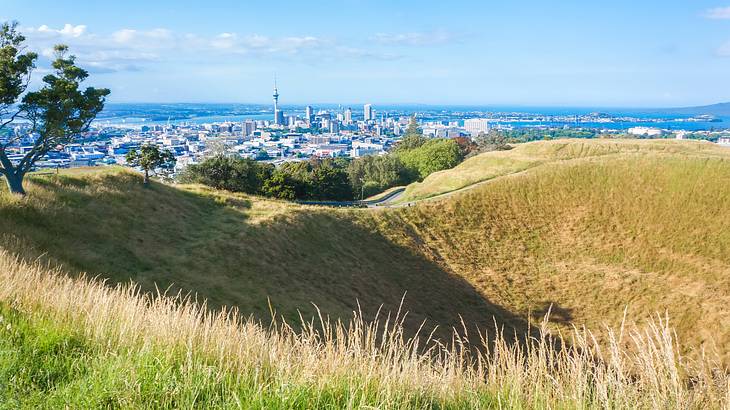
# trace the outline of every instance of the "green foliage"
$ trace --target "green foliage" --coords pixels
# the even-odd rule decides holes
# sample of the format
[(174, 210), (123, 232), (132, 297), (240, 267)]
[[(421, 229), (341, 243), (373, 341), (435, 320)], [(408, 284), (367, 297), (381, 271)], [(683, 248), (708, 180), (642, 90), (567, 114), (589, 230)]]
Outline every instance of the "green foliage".
[(274, 166), (249, 159), (219, 155), (207, 159), (200, 163), (188, 166), (179, 177), (179, 181), (185, 183), (199, 183), (219, 189), (223, 189), (233, 192), (241, 192), (251, 194), (261, 194), (265, 181), (270, 178), (274, 170)]
[(383, 191), (394, 186), (405, 185), (415, 180), (413, 171), (412, 173), (396, 155), (387, 155), (383, 156), (366, 156), (355, 160), (351, 162), (347, 169), (349, 180), (354, 192), (364, 197), (368, 197)]
[(264, 181), (262, 189), (264, 195), (273, 198), (292, 201), (304, 196), (306, 188), (301, 181), (296, 179), (289, 174), (278, 170), (273, 173), (271, 177)]
[(43, 77), (43, 87), (38, 91), (26, 92), (29, 81), (37, 56), (33, 53), (23, 53), (23, 43), (25, 39), (17, 30), (17, 24), (4, 23), (0, 28), (0, 118), (9, 118), (0, 123), (0, 130), (20, 119), (30, 123), (32, 132), (38, 135), (31, 148), (17, 164), (11, 163), (5, 148), (14, 141), (0, 147), (0, 174), (4, 175), (11, 192), (24, 194), (23, 181), (25, 174), (31, 170), (36, 162), (50, 150), (58, 146), (72, 142), (78, 135), (87, 130), (91, 122), (102, 109), (109, 90), (90, 87), (82, 91), (79, 85), (88, 77), (88, 73), (75, 65), (75, 57), (68, 54), (68, 48), (64, 45), (55, 45), (55, 59), (52, 64), (54, 72)]
[(272, 165), (247, 159), (218, 156), (206, 160), (200, 164), (188, 166), (179, 178), (180, 183), (200, 183), (218, 189), (266, 196), (279, 199), (294, 200), (347, 201), (354, 199), (346, 172), (347, 162), (327, 159), (284, 163), (277, 169)]
[(324, 200), (347, 201), (353, 199), (353, 194), (346, 171), (334, 163), (324, 162), (312, 170), (310, 182), (309, 198), (316, 200)]
[(17, 101), (19, 97), (27, 88), (31, 73), (35, 66), (35, 62), (37, 58), (37, 54), (31, 52), (23, 53), (23, 43), (26, 39), (17, 30), (17, 22), (5, 23), (0, 26), (0, 67), (3, 67), (0, 71), (0, 118), (4, 118), (9, 114), (12, 107)]
[(428, 141), (418, 148), (403, 152), (397, 154), (406, 167), (416, 172), (421, 179), (422, 179), (434, 172), (452, 168), (460, 163), (464, 159), (458, 145), (454, 140), (448, 139), (433, 139)]
[(422, 131), (418, 126), (415, 117), (411, 117), (409, 125), (404, 136), (398, 143), (395, 148), (395, 152), (402, 152), (415, 149), (421, 147), (426, 141)]
[(135, 149), (131, 149), (126, 156), (126, 160), (129, 165), (140, 167), (144, 172), (144, 182), (146, 185), (149, 181), (149, 173), (154, 171), (159, 168), (168, 169), (173, 167), (176, 161), (174, 155), (168, 150), (161, 150), (155, 145), (148, 144), (142, 146), (139, 151)]

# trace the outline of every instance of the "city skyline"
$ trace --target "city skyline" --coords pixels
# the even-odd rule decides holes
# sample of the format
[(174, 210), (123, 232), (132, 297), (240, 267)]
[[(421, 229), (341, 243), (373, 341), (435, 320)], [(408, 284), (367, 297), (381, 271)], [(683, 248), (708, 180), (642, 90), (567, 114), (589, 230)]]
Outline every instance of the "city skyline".
[(712, 104), (730, 100), (730, 84), (724, 79), (730, 68), (730, 4), (702, 0), (686, 4), (651, 1), (638, 3), (621, 0), (604, 6), (571, 1), (555, 4), (533, 0), (514, 4), (467, 1), (454, 3), (361, 1), (298, 3), (283, 1), (276, 4), (284, 13), (271, 13), (270, 3), (248, 2), (244, 8), (233, 0), (201, 5), (191, 2), (129, 2), (66, 7), (47, 0), (32, 2), (8, 0), (0, 14), (0, 20), (18, 20), (32, 50), (40, 52), (39, 75), (48, 69), (50, 45), (60, 42), (69, 44), (82, 66), (92, 71), (92, 83), (112, 89), (110, 102), (191, 103), (268, 103), (273, 72), (278, 74), (279, 87), (287, 90), (279, 104), (284, 105), (347, 103), (453, 105), (490, 105), (596, 107), (676, 107)]

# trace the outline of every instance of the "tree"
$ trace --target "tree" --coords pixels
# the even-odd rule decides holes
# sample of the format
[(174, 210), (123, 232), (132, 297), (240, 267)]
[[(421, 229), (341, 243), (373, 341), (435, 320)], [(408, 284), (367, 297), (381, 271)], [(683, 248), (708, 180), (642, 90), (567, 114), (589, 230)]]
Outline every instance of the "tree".
[(25, 39), (17, 30), (17, 23), (4, 23), (0, 28), (0, 117), (7, 118), (0, 123), (0, 131), (17, 120), (23, 120), (30, 124), (30, 135), (34, 136), (32, 145), (18, 162), (11, 161), (8, 152), (11, 146), (17, 143), (20, 136), (11, 137), (0, 143), (0, 172), (5, 178), (10, 192), (17, 194), (24, 195), (23, 181), (26, 174), (34, 167), (35, 163), (52, 149), (71, 142), (80, 134), (88, 130), (91, 122), (103, 108), (106, 96), (111, 92), (107, 89), (98, 89), (90, 87), (80, 91), (80, 84), (88, 77), (88, 73), (75, 65), (75, 57), (68, 54), (68, 48), (62, 44), (55, 47), (55, 59), (52, 65), (54, 71), (43, 78), (44, 87), (34, 92), (27, 92), (18, 105), (20, 96), (26, 92), (37, 57), (35, 53), (25, 53), (23, 45)]
[(399, 154), (400, 158), (407, 167), (417, 172), (418, 176), (422, 179), (434, 172), (452, 168), (460, 163), (463, 159), (462, 154), (456, 142), (450, 139), (433, 139), (428, 141), (419, 148)]
[(207, 159), (198, 164), (188, 165), (178, 178), (181, 183), (200, 183), (218, 189), (223, 189), (233, 192), (241, 192), (251, 194), (260, 194), (265, 181), (270, 178), (274, 170), (274, 165), (262, 163), (246, 158), (219, 155)]
[(373, 195), (395, 186), (404, 185), (414, 181), (415, 179), (399, 158), (395, 155), (373, 156), (369, 155), (353, 160), (347, 168), (348, 177), (351, 185), (354, 192), (365, 197)]
[(499, 151), (510, 150), (512, 147), (508, 143), (508, 139), (506, 135), (501, 132), (495, 130), (491, 130), (487, 133), (481, 133), (475, 138), (475, 142), (479, 148), (479, 152)]
[(274, 198), (292, 201), (298, 198), (305, 190), (300, 181), (296, 180), (290, 175), (284, 172), (276, 170), (271, 177), (264, 182), (262, 190), (265, 195)]
[(336, 167), (331, 164), (326, 163), (314, 168), (311, 175), (311, 188), (309, 195), (312, 199), (321, 200), (345, 201), (353, 199), (353, 193), (349, 182), (347, 173), (343, 169)]
[(130, 165), (142, 168), (144, 172), (144, 180), (143, 182), (146, 186), (149, 182), (149, 175), (150, 171), (154, 172), (157, 168), (172, 168), (176, 162), (174, 155), (168, 150), (160, 150), (157, 146), (148, 144), (142, 146), (139, 151), (132, 149), (127, 153), (126, 158), (127, 163)]
[(405, 134), (395, 147), (395, 151), (398, 152), (406, 151), (418, 148), (423, 145), (426, 141), (423, 135), (423, 132), (418, 126), (415, 116), (410, 118), (410, 122)]

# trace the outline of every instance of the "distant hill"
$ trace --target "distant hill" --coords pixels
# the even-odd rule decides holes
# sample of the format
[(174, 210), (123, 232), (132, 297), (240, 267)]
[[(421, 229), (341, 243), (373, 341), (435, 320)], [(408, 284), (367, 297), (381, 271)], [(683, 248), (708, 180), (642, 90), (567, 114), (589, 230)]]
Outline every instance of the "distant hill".
[(658, 111), (670, 114), (687, 115), (710, 115), (718, 117), (730, 117), (730, 103), (719, 103), (711, 105), (694, 107), (674, 108), (662, 110)]

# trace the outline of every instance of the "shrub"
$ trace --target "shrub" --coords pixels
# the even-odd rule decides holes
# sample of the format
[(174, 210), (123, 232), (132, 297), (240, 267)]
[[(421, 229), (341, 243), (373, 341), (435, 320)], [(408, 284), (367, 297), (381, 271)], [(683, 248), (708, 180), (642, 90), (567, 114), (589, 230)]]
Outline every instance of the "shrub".
[(219, 155), (205, 160), (199, 164), (189, 165), (179, 177), (179, 182), (190, 183), (200, 183), (218, 189), (222, 189), (234, 192), (241, 192), (251, 194), (260, 194), (265, 181), (270, 178), (274, 170), (273, 165), (262, 163), (249, 159)]
[(402, 162), (409, 168), (418, 174), (419, 178), (423, 179), (434, 172), (452, 168), (460, 163), (463, 159), (461, 151), (455, 141), (450, 139), (432, 139), (424, 143), (421, 147), (411, 150), (399, 153), (398, 155)]

